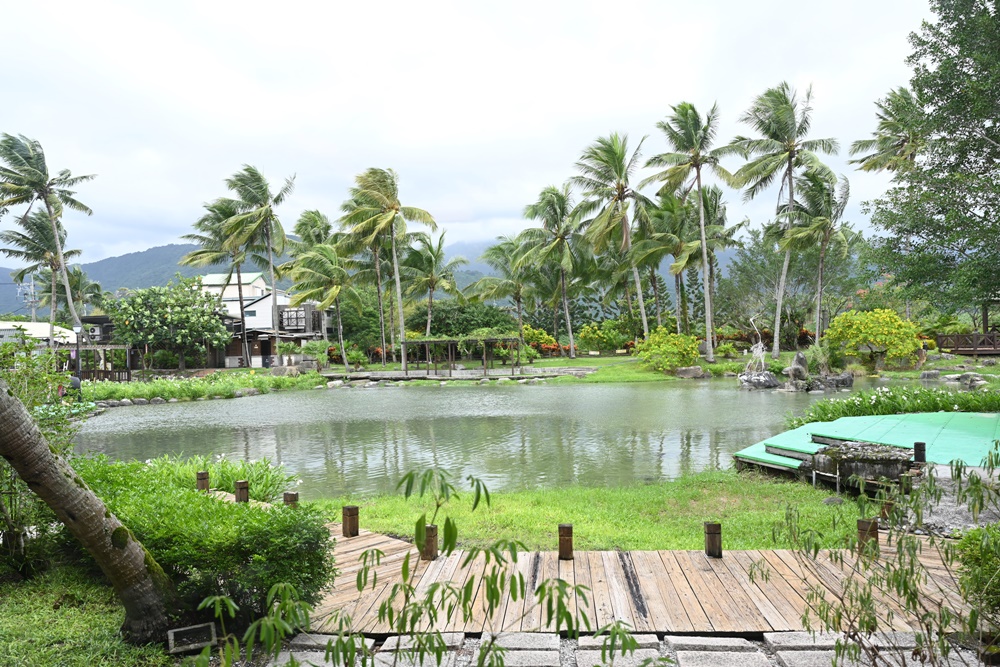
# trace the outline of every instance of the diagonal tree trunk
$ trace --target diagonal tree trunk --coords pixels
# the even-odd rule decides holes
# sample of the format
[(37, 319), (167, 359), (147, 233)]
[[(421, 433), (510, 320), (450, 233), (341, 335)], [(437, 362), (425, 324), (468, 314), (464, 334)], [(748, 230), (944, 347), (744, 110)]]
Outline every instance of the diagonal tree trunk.
[[(82, 328), (82, 323), (75, 308), (72, 297), (72, 292), (69, 281), (68, 273), (63, 254), (57, 221), (55, 217), (51, 204), (48, 199), (44, 199), (44, 201), (53, 231), (62, 281), (65, 291), (67, 302), (67, 306), (74, 323)], [(51, 307), (55, 308), (54, 302)]]
[[(54, 348), (55, 344), (54, 331), (56, 314), (57, 292), (57, 278), (54, 266), (51, 271), (50, 313), (49, 318), (49, 347)], [(82, 335), (82, 326), (80, 326), (80, 331), (77, 335)]]
[(241, 328), (241, 340), (243, 363), (245, 368), (250, 368), (251, 365), (246, 327), (246, 322), (244, 310), (244, 298), (242, 284), (241, 266), (238, 262), (235, 267), (237, 273), (239, 305)]
[[(337, 320), (338, 338), (342, 361), (343, 362), (346, 374), (350, 374), (350, 368), (346, 356), (346, 349), (343, 336), (343, 331), (341, 313), (339, 297), (336, 297), (335, 302)], [(383, 363), (384, 361), (384, 352), (383, 354)]]
[[(642, 288), (640, 275), (637, 267), (634, 262), (630, 259), (631, 266), (636, 289), (637, 297), (643, 329), (644, 338), (649, 338), (649, 329)], [(623, 228), (623, 249), (627, 257), (631, 248), (631, 237), (628, 217), (625, 215), (622, 222)]]
[(824, 267), (826, 254), (830, 236), (830, 231), (827, 231), (824, 235), (821, 245), (818, 268), (817, 295), (817, 300), (815, 318), (814, 343), (818, 345), (821, 337), (821, 309), (824, 284)]
[(573, 331), (570, 317), (566, 285), (565, 270), (561, 268), (560, 271), (561, 282), (562, 300), (569, 341), (569, 358), (574, 359), (576, 357)]
[(700, 169), (695, 171), (698, 190), (700, 239), (702, 254), (702, 273), (705, 314), (706, 338), (706, 361), (714, 364), (713, 336), (714, 330), (711, 294), (711, 285), (709, 273), (709, 262), (705, 223), (704, 202), (702, 194), (702, 186)]
[[(780, 335), (782, 306), (791, 252), (790, 248), (785, 250), (785, 255), (777, 289), (774, 331), (774, 336), (772, 346), (772, 358), (777, 359), (780, 355)], [(788, 213), (792, 216), (794, 204), (793, 158), (790, 153), (787, 175), (789, 198)], [(791, 218), (785, 225), (786, 231), (791, 224)]]
[(390, 229), (394, 279), (395, 283), (399, 323), (400, 343), (402, 352), (401, 357), (401, 370), (405, 373), (407, 370), (407, 355), (405, 347), (405, 329), (401, 285), (395, 234), (395, 225)]
[[(380, 338), (382, 352), (381, 357), (383, 367), (386, 367), (386, 334), (385, 317), (382, 291), (381, 266), (381, 260), (378, 251), (377, 246), (373, 245), (372, 249), (374, 264), (377, 299), (379, 314)], [(393, 349), (393, 362), (395, 362), (395, 353)]]
[(0, 380), (0, 456), (8, 461), (27, 486), (49, 506), (70, 532), (92, 556), (114, 588), (125, 609), (125, 620), (121, 630), (127, 640), (139, 644), (163, 641), (168, 622), (164, 600), (170, 591), (169, 580), (147, 551), (84, 483), (65, 460), (51, 451), (47, 442), (20, 401), (15, 398), (5, 383)]

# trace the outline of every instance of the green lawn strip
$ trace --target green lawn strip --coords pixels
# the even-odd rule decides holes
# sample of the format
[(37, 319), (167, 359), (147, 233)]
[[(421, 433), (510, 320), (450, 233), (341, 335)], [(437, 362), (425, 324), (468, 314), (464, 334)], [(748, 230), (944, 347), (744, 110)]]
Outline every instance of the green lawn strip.
[(217, 396), (232, 398), (237, 390), (253, 388), (263, 393), (280, 390), (309, 389), (326, 384), (327, 379), (316, 373), (306, 373), (296, 376), (271, 376), (267, 372), (247, 371), (214, 373), (203, 378), (155, 379), (145, 382), (116, 383), (112, 382), (84, 382), (82, 390), (84, 401), (116, 400), (140, 398), (149, 399), (158, 397), (165, 399), (192, 400)]
[[(826, 545), (833, 546), (856, 529), (857, 506), (849, 500), (838, 506), (822, 503), (831, 493), (801, 483), (730, 471), (700, 473), (660, 484), (614, 488), (577, 487), (493, 493), (491, 506), (482, 505), (471, 513), (471, 493), (465, 493), (446, 510), (457, 523), (461, 545), (485, 545), (501, 538), (521, 540), (530, 550), (556, 550), (558, 523), (573, 523), (575, 548), (587, 550), (612, 550), (700, 549), (704, 547), (703, 526), (704, 521), (721, 521), (725, 549), (789, 548), (787, 540), (772, 538), (772, 528), (784, 521), (789, 506), (798, 510), (802, 523), (826, 535)], [(412, 536), (416, 519), (425, 508), (430, 515), (432, 504), (420, 499), (405, 500), (400, 494), (363, 498), (341, 498), (318, 501), (333, 521), (340, 521), (340, 508), (346, 504), (360, 505), (360, 525), (367, 530), (406, 537)]]
[(82, 568), (70, 566), (59, 566), (31, 580), (18, 583), (0, 583), (0, 656), (4, 665), (58, 665), (62, 667), (145, 667), (171, 666), (177, 663), (158, 646), (135, 647), (124, 642), (118, 633), (124, 617), (124, 612), (111, 587), (104, 584)]

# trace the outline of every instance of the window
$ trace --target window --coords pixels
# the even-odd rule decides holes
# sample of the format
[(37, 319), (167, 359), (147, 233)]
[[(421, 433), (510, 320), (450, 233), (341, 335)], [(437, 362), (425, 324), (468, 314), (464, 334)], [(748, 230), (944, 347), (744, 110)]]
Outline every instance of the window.
[(245, 310), (244, 313), (244, 317), (255, 317), (256, 315), (256, 311), (254, 310)]

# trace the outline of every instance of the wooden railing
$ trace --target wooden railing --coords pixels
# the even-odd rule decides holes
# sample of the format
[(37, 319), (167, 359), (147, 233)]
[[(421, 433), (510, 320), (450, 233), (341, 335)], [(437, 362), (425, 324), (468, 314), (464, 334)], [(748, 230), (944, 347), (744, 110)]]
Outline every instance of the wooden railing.
[(983, 351), (1000, 352), (1000, 335), (996, 331), (986, 333), (954, 334), (936, 336), (937, 348), (960, 351)]
[(82, 369), (80, 373), (82, 380), (102, 381), (123, 382), (131, 382), (131, 370), (94, 370)]

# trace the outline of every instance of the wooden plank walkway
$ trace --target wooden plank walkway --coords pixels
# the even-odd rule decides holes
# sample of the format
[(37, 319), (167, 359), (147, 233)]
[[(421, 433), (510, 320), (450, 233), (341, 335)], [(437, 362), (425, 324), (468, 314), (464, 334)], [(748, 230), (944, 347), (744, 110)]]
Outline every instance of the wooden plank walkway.
[[(807, 567), (789, 550), (726, 551), (721, 559), (707, 558), (702, 551), (633, 551), (575, 552), (573, 561), (559, 561), (556, 552), (524, 552), (509, 567), (524, 576), (529, 594), (543, 579), (559, 577), (573, 585), (585, 585), (589, 590), (585, 601), (574, 605), (575, 613), (586, 613), (594, 629), (616, 620), (626, 621), (635, 632), (690, 634), (744, 634), (778, 631), (802, 631), (810, 587), (817, 586), (829, 592), (839, 592), (850, 569), (823, 555)], [(408, 542), (363, 530), (354, 538), (342, 538), (339, 524), (328, 525), (337, 539), (335, 552), (339, 573), (335, 587), (315, 609), (313, 620), (317, 632), (336, 630), (334, 614), (338, 610), (351, 616), (353, 630), (369, 634), (390, 634), (392, 629), (378, 620), (379, 606), (390, 596), (393, 585), (401, 580), (401, 562), (409, 554), (418, 593), (426, 592), (433, 583), (451, 582), (461, 587), (472, 577), (477, 587), (487, 566), (481, 556), (464, 569), (465, 551), (459, 551), (430, 562), (420, 560), (416, 547)], [(475, 611), (470, 619), (440, 617), (436, 630), (475, 633), (495, 631), (545, 631), (543, 612), (530, 601), (503, 599), (491, 622), (484, 616), (485, 591), (474, 587)], [(946, 568), (930, 549), (920, 558), (929, 568), (928, 601), (947, 598), (951, 604), (960, 603), (951, 586)], [(362, 551), (375, 548), (385, 553), (379, 566), (373, 568), (377, 581), (359, 594), (356, 583)], [(878, 601), (883, 627), (905, 632), (914, 629), (897, 603), (884, 596)], [(882, 545), (884, 557), (891, 557), (895, 550)], [(765, 566), (766, 578), (756, 571)]]

